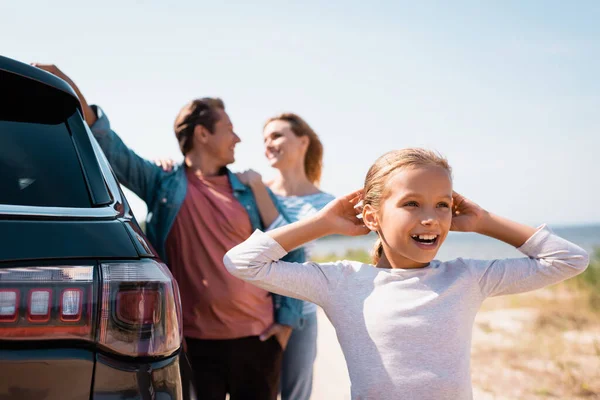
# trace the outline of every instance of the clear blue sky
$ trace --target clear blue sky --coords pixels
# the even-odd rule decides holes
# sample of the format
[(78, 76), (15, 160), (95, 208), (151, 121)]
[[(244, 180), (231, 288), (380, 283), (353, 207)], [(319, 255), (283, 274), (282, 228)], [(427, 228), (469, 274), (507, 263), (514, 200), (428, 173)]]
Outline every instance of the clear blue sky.
[[(102, 105), (123, 140), (144, 157), (181, 157), (171, 127), (179, 108), (193, 97), (222, 96), (242, 142), (238, 147), (234, 170), (254, 167), (267, 178), (273, 174), (263, 157), (261, 132), (264, 119), (285, 109), (302, 114), (321, 136), (325, 147), (323, 189), (339, 196), (360, 186), (367, 170), (376, 157), (390, 149), (414, 146), (433, 147), (448, 157), (454, 168), (456, 189), (492, 211), (533, 225), (544, 221), (556, 224), (600, 222), (600, 185), (598, 159), (600, 143), (600, 1), (472, 1), (444, 2), (372, 1), (320, 2), (309, 0), (292, 4), (283, 1), (223, 2), (185, 1), (169, 2), (147, 1), (143, 6), (124, 1), (81, 2), (65, 1), (52, 2), (0, 0), (0, 53), (22, 61), (55, 63), (75, 80), (91, 102)], [(137, 200), (131, 201), (139, 218), (146, 212), (142, 203)]]

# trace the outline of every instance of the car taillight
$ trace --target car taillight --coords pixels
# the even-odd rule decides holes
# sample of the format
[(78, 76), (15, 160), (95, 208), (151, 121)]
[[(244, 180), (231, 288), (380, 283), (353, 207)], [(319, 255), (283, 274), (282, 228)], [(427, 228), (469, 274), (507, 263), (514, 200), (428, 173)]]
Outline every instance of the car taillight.
[(15, 322), (18, 314), (19, 306), (19, 296), (20, 292), (14, 289), (2, 290), (0, 288), (0, 322)]
[(174, 279), (165, 265), (151, 260), (134, 263), (107, 263), (101, 265), (103, 282), (102, 291), (103, 301), (100, 322), (99, 344), (117, 353), (133, 356), (164, 356), (173, 353), (180, 347), (182, 340), (180, 303)]
[(60, 315), (62, 321), (68, 321), (72, 322), (79, 321), (81, 317), (82, 313), (82, 309), (83, 291), (80, 289), (64, 289), (61, 294), (61, 306)]
[(127, 324), (134, 326), (140, 326), (156, 324), (160, 321), (162, 305), (159, 291), (142, 289), (143, 290), (125, 290), (117, 292), (116, 306), (117, 304), (116, 315), (118, 320)]
[[(53, 266), (51, 267), (38, 267), (6, 268), (0, 269), (0, 339), (13, 340), (81, 339), (90, 341), (94, 339), (93, 328), (95, 319), (93, 303), (96, 297), (93, 282), (93, 266)], [(74, 296), (78, 305), (74, 305)]]
[(33, 322), (45, 322), (49, 321), (52, 307), (52, 289), (33, 289), (29, 291), (28, 312), (28, 319)]
[(165, 264), (149, 260), (101, 264), (100, 275), (94, 285), (94, 266), (67, 266), (8, 268), (0, 269), (0, 340), (27, 340), (78, 339), (96, 343), (107, 350), (127, 356), (167, 356), (178, 350), (182, 344), (181, 307), (177, 285)]

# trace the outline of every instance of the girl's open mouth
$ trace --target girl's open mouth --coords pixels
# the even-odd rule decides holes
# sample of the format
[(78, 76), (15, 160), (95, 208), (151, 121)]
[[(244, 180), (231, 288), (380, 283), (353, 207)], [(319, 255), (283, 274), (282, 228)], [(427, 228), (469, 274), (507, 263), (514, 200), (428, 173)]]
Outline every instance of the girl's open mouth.
[(427, 234), (423, 234), (421, 235), (411, 235), (411, 238), (416, 242), (422, 246), (435, 246), (439, 237), (439, 235)]

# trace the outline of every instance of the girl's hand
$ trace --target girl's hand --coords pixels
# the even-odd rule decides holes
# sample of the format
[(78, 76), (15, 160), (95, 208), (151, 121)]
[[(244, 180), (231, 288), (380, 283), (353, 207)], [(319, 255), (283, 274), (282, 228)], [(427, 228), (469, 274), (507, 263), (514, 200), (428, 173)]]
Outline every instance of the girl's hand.
[(319, 219), (319, 222), (325, 224), (332, 234), (338, 234), (350, 236), (357, 236), (369, 233), (370, 231), (357, 216), (361, 211), (359, 203), (362, 199), (363, 193), (362, 189), (341, 197), (337, 198), (331, 202), (318, 213), (316, 217)]
[(468, 232), (476, 232), (480, 229), (480, 224), (485, 214), (485, 210), (475, 203), (454, 191), (453, 193), (453, 209), (452, 207), (453, 214), (451, 226), (451, 231)]
[(303, 219), (267, 232), (268, 235), (280, 244), (282, 248), (289, 252), (289, 251), (319, 238), (334, 234), (339, 234), (353, 236), (364, 235), (370, 231), (357, 216), (361, 211), (361, 207), (358, 205), (363, 195), (363, 191), (359, 190), (348, 195), (335, 199), (320, 211), (311, 217)]

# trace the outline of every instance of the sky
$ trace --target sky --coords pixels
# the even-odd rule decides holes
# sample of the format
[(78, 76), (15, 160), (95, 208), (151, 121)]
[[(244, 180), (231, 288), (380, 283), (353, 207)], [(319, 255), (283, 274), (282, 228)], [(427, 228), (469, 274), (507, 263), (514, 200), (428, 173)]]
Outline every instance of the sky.
[[(318, 133), (325, 147), (322, 190), (341, 196), (362, 186), (367, 170), (377, 157), (389, 150), (417, 146), (435, 149), (448, 158), (453, 168), (455, 189), (490, 211), (529, 224), (547, 223), (558, 225), (600, 223), (600, 184), (597, 157), (600, 147), (600, 2), (594, 1), (421, 1), (378, 1), (226, 2), (184, 1), (20, 2), (0, 0), (0, 54), (24, 62), (54, 63), (75, 81), (89, 101), (103, 107), (115, 130), (132, 149), (145, 158), (182, 158), (173, 133), (173, 121), (180, 108), (194, 97), (221, 96), (241, 141), (236, 150), (235, 172), (253, 167), (267, 179), (275, 175), (263, 156), (262, 129), (265, 119), (284, 110), (300, 114)], [(139, 220), (147, 213), (143, 202), (126, 192)]]

